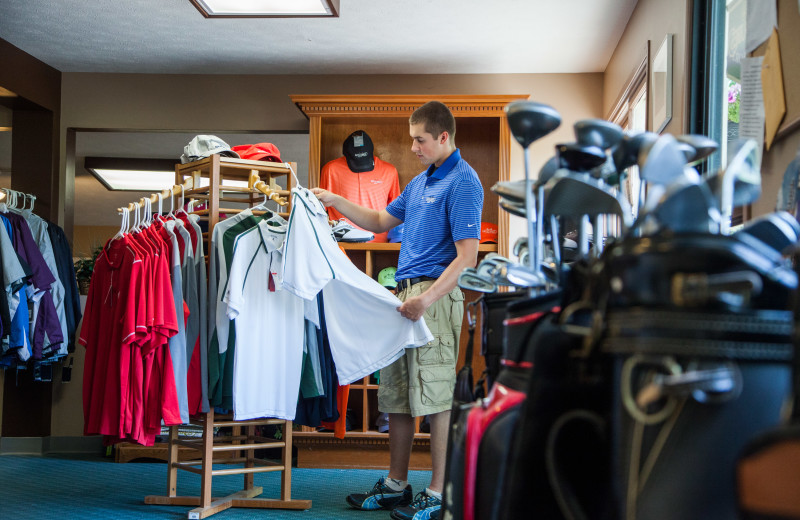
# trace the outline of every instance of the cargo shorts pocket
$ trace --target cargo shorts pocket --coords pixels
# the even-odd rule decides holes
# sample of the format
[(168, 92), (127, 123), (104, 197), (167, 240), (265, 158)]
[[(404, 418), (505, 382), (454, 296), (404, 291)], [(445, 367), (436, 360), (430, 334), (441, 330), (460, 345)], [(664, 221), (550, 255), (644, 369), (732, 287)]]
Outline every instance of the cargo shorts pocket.
[(453, 364), (455, 359), (454, 346), (454, 337), (450, 334), (437, 334), (431, 342), (416, 349), (417, 357), (417, 362), (420, 367), (434, 365), (444, 365)]
[(452, 402), (454, 379), (455, 374), (453, 369), (449, 367), (429, 367), (425, 368), (421, 368), (419, 373), (421, 382), (421, 403), (424, 405), (435, 405)]

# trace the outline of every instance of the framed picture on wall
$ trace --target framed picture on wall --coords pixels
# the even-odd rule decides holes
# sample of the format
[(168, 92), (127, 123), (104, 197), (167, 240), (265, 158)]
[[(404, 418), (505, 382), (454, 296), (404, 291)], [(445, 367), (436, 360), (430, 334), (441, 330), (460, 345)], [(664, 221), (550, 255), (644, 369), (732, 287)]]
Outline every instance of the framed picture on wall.
[(672, 116), (672, 46), (673, 34), (667, 34), (654, 54), (651, 70), (652, 118), (653, 131), (660, 133), (670, 121)]

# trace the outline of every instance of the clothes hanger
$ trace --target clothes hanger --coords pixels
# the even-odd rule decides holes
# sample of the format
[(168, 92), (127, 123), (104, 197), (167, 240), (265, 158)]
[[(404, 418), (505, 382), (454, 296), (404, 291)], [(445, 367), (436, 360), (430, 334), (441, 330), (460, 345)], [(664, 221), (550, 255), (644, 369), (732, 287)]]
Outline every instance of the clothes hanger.
[(169, 214), (165, 215), (165, 219), (173, 219), (175, 218), (174, 211), (174, 190), (175, 186), (169, 188), (170, 202), (170, 209)]
[(118, 208), (118, 211), (121, 212), (121, 224), (120, 229), (117, 234), (112, 237), (111, 241), (124, 237), (129, 219), (129, 212), (127, 208)]

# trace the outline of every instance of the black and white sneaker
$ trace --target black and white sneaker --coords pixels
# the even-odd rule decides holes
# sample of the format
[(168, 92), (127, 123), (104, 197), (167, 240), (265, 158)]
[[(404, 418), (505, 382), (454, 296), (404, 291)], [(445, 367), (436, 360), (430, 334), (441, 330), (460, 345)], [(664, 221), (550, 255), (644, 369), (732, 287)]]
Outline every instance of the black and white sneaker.
[(345, 220), (340, 218), (332, 228), (333, 236), (337, 242), (345, 242), (356, 243), (367, 242), (374, 239), (374, 234), (367, 231), (356, 228)]
[(395, 508), (405, 506), (411, 503), (413, 493), (410, 484), (400, 491), (394, 491), (387, 486), (385, 477), (381, 477), (372, 489), (366, 493), (351, 494), (346, 497), (346, 501), (351, 507), (362, 510), (378, 510), (383, 509), (392, 510)]

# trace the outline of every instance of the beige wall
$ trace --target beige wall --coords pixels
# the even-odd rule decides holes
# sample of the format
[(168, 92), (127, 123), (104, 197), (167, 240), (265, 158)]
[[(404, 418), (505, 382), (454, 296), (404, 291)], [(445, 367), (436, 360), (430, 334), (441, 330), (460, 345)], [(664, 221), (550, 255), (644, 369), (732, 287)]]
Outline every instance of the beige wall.
[(111, 237), (115, 235), (119, 230), (119, 226), (76, 226), (73, 231), (73, 245), (72, 249), (74, 257), (90, 257), (95, 248), (100, 247)]
[(688, 93), (685, 87), (689, 70), (687, 54), (690, 48), (690, 0), (639, 0), (604, 73), (603, 104), (603, 117), (608, 116), (625, 89), (634, 72), (646, 55), (646, 43), (650, 41), (650, 54), (654, 54), (667, 34), (673, 34), (673, 45), (672, 118), (664, 131), (673, 134), (685, 133), (685, 111), (688, 106)]

